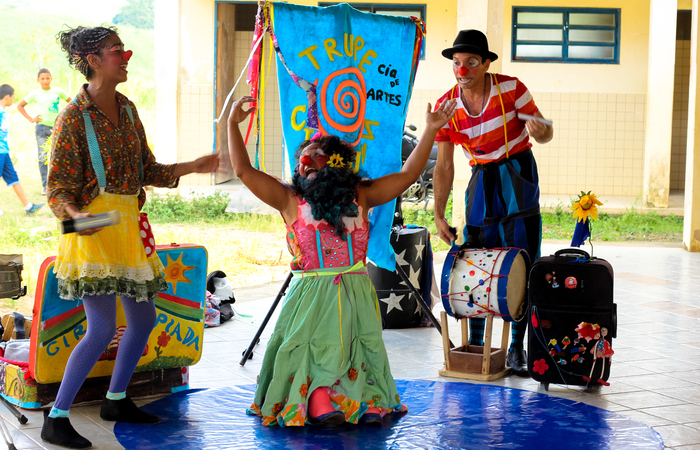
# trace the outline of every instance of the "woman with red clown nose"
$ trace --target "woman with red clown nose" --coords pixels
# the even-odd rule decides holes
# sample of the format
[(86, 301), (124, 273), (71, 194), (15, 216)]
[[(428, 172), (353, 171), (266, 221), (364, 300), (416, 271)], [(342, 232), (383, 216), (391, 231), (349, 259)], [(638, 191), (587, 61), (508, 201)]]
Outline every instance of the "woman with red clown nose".
[(243, 97), (233, 104), (228, 120), (228, 133), (230, 157), (237, 176), (257, 197), (280, 212), (287, 226), (287, 241), (293, 257), (291, 266), (294, 275), (273, 333), (267, 346), (253, 403), (246, 413), (262, 417), (264, 426), (302, 426), (306, 424), (356, 424), (381, 425), (383, 416), (393, 411), (406, 411), (397, 392), (382, 338), (382, 325), (376, 296), (365, 266), (369, 233), (367, 213), (369, 209), (395, 199), (418, 178), (428, 159), (436, 133), (454, 114), (455, 102), (445, 102), (433, 113), (429, 103), (426, 115), (427, 126), (419, 143), (399, 172), (369, 180), (353, 172), (356, 150), (336, 136), (318, 134), (299, 146), (291, 186), (251, 166), (239, 126), (255, 108), (244, 108), (245, 104), (256, 101), (251, 97)]
[[(489, 50), (487, 37), (479, 30), (461, 30), (454, 42), (453, 47), (443, 50), (442, 55), (452, 61), (452, 68), (457, 84), (437, 101), (457, 100), (458, 104), (454, 118), (437, 133), (438, 158), (434, 173), (435, 221), (439, 236), (447, 243), (458, 239), (445, 216), (446, 205), (454, 178), (454, 157), (455, 145), (461, 145), (472, 168), (472, 175), (465, 195), (466, 225), (463, 232), (465, 247), (513, 247), (525, 249), (533, 261), (539, 256), (541, 240), (541, 219), (539, 205), (538, 175), (529, 137), (542, 145), (553, 138), (553, 128), (536, 120), (520, 120), (518, 112), (543, 118), (526, 86), (518, 78), (488, 72), (490, 64), (499, 57)], [(523, 347), (526, 322), (513, 322), (512, 338), (506, 362), (516, 375), (527, 376), (527, 358)], [(470, 318), (470, 345), (483, 346), (485, 318)]]
[(84, 75), (88, 81), (59, 115), (55, 125), (47, 189), (48, 201), (53, 213), (61, 220), (79, 218), (110, 211), (118, 211), (122, 218), (118, 224), (61, 235), (55, 266), (59, 295), (66, 300), (81, 299), (87, 320), (87, 332), (72, 351), (53, 407), (46, 411), (41, 437), (50, 443), (71, 448), (88, 448), (92, 443), (76, 432), (69, 420), (69, 409), (80, 387), (116, 333), (116, 297), (119, 296), (126, 318), (127, 327), (121, 339), (108, 392), (102, 404), (100, 416), (103, 420), (157, 424), (160, 418), (140, 410), (124, 393), (156, 322), (154, 299), (158, 292), (168, 288), (162, 273), (163, 266), (155, 252), (155, 245), (147, 220), (138, 214), (145, 201), (144, 186), (176, 187), (180, 177), (192, 173), (211, 173), (218, 168), (218, 155), (209, 155), (188, 163), (165, 165), (157, 162), (146, 141), (146, 135), (134, 104), (116, 90), (117, 85), (127, 80), (131, 51), (126, 51), (115, 29), (101, 27), (89, 28), (79, 27), (59, 33), (57, 37), (68, 56), (69, 63)]

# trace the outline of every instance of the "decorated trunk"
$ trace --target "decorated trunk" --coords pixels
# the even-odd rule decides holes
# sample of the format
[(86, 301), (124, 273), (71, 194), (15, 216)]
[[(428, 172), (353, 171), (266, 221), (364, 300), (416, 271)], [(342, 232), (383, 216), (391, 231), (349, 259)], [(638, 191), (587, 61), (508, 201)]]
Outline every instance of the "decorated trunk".
[[(159, 293), (155, 301), (157, 316), (156, 324), (130, 383), (129, 394), (135, 396), (179, 391), (188, 387), (188, 367), (199, 361), (202, 350), (208, 253), (204, 247), (188, 244), (182, 245), (172, 244), (157, 247), (157, 251), (165, 269), (165, 276), (169, 290)], [(88, 327), (81, 299), (71, 301), (58, 298), (57, 280), (53, 270), (55, 257), (45, 259), (40, 269), (33, 314), (29, 364), (0, 360), (0, 393), (11, 402), (23, 407), (36, 408), (53, 400), (64, 373), (67, 361), (73, 349), (85, 333)], [(106, 392), (123, 333), (127, 324), (118, 298), (116, 334), (93, 369), (75, 402), (98, 399)]]

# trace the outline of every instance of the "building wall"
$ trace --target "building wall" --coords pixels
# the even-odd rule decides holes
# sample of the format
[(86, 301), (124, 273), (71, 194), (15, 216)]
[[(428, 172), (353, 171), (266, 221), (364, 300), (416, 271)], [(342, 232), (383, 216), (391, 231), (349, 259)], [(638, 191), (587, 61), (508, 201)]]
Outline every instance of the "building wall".
[[(180, 23), (180, 56), (178, 90), (178, 161), (186, 161), (210, 152), (214, 147), (214, 115), (221, 111), (214, 111), (213, 95), (226, 96), (228, 92), (215, 93), (215, 17), (216, 3), (211, 0), (181, 0)], [(451, 45), (456, 33), (456, 3), (436, 0), (402, 2), (402, 4), (427, 4), (426, 18), (431, 25), (426, 42), (426, 59), (421, 62), (415, 81), (414, 96), (417, 100), (411, 102), (411, 109), (415, 105), (416, 125), (423, 124), (426, 101), (435, 102), (435, 93), (448, 88), (452, 84), (450, 62), (439, 55), (442, 49)], [(277, 176), (289, 176), (283, 169), (283, 140), (276, 77), (275, 55), (268, 73), (266, 96), (265, 139), (264, 154), (259, 155), (267, 171)], [(253, 32), (236, 32), (241, 38), (236, 40), (240, 45), (234, 53), (236, 72), (242, 70), (250, 50)], [(193, 185), (211, 185), (214, 181), (210, 175), (193, 174), (183, 178), (182, 184)], [(248, 93), (249, 88), (244, 79), (234, 93), (234, 99)], [(251, 132), (248, 148), (251, 159), (255, 159), (255, 137)], [(302, 5), (317, 6), (319, 2), (302, 0), (293, 2)], [(395, 1), (379, 0), (371, 3), (398, 3)], [(448, 70), (433, 70), (437, 65)], [(441, 88), (430, 91), (435, 85)], [(240, 128), (244, 134), (247, 130)]]
[[(213, 108), (212, 104), (214, 63), (214, 2), (210, 0), (182, 0), (180, 23), (180, 56), (178, 98), (178, 150), (177, 155), (180, 162), (188, 161), (212, 152), (214, 135), (213, 122)], [(182, 185), (204, 186), (212, 184), (213, 174), (191, 174), (180, 179)]]
[[(621, 8), (621, 33), (620, 64), (558, 64), (511, 62), (512, 6), (582, 6), (579, 0), (503, 0), (502, 23), (489, 27), (491, 41), (498, 45), (491, 49), (499, 54), (500, 72), (517, 77), (528, 86), (544, 116), (554, 120), (555, 138), (546, 145), (533, 145), (540, 169), (541, 193), (574, 195), (582, 190), (593, 190), (600, 196), (622, 195), (641, 196), (643, 191), (647, 57), (649, 46), (649, 0), (590, 0), (586, 7)], [(214, 29), (215, 2), (211, 0), (181, 0), (181, 46), (179, 78), (178, 133), (178, 161), (185, 161), (212, 151), (214, 145), (213, 136)], [(441, 0), (408, 1), (406, 4), (427, 4), (426, 60), (420, 61), (406, 123), (414, 123), (422, 133), (426, 103), (432, 103), (455, 84), (450, 62), (439, 53), (451, 45), (457, 33), (458, 2), (445, 2)], [(266, 140), (265, 161), (267, 169), (276, 175), (282, 175), (282, 137), (276, 92), (267, 94)], [(183, 180), (184, 184), (204, 185), (213, 183), (210, 175), (192, 175)], [(234, 57), (244, 63), (247, 52), (237, 51)], [(294, 3), (315, 6), (319, 2), (301, 0)], [(244, 51), (252, 39), (241, 35)], [(247, 91), (246, 85), (236, 91), (236, 98)], [(273, 67), (269, 86), (276, 87)], [(682, 173), (681, 162), (674, 165), (676, 173)], [(372, 3), (397, 3), (390, 0), (378, 0)], [(677, 184), (682, 186), (682, 178), (677, 176)], [(680, 0), (679, 8), (688, 0)], [(491, 15), (499, 20), (501, 14)]]
[[(684, 190), (686, 177), (687, 142), (690, 76), (691, 66), (691, 18), (689, 12), (685, 11), (678, 16), (674, 79), (672, 133), (670, 179), (670, 190)], [(681, 6), (679, 1), (679, 10)]]
[(546, 145), (535, 144), (534, 148), (540, 172), (541, 193), (575, 195), (582, 190), (592, 190), (601, 196), (641, 196), (643, 192), (645, 137), (645, 113), (647, 85), (647, 57), (649, 42), (649, 0), (587, 1), (585, 7), (616, 8), (621, 9), (620, 40), (620, 64), (556, 64), (512, 62), (510, 57), (512, 32), (512, 6), (581, 7), (581, 1), (544, 1), (533, 2), (505, 0), (503, 73), (516, 76), (528, 86), (544, 116), (553, 120), (555, 130), (554, 139)]

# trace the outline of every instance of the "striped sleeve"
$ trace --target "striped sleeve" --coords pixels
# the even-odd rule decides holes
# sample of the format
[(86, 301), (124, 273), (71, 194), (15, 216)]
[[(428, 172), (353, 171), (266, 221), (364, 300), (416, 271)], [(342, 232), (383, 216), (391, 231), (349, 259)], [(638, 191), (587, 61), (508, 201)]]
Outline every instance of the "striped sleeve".
[(526, 86), (519, 80), (515, 79), (516, 83), (515, 94), (515, 107), (517, 111), (525, 114), (534, 115), (538, 110), (533, 98)]

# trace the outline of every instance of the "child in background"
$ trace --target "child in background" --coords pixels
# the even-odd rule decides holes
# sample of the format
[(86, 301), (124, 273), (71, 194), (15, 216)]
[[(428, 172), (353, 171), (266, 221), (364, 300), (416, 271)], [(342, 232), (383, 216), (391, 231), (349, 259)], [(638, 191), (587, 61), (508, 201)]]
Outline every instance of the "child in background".
[[(9, 128), (9, 119), (5, 110), (6, 107), (11, 106), (14, 102), (14, 90), (10, 85), (4, 84), (0, 86), (0, 166), (1, 176), (9, 187), (13, 188), (17, 196), (24, 206), (27, 215), (32, 215), (44, 205), (44, 203), (36, 204), (29, 202), (21, 186), (9, 154), (9, 146), (8, 142)], [(0, 211), (0, 216), (2, 215), (2, 211)]]
[[(46, 194), (47, 174), (48, 169), (47, 162), (48, 153), (44, 151), (44, 145), (52, 133), (53, 127), (57, 116), (60, 111), (59, 106), (60, 98), (69, 103), (71, 99), (63, 89), (56, 87), (51, 87), (52, 77), (48, 69), (44, 68), (39, 70), (37, 80), (41, 87), (32, 91), (18, 104), (17, 109), (30, 123), (35, 123), (35, 133), (38, 149), (38, 161), (39, 169), (42, 181), (42, 195)], [(25, 105), (31, 105), (34, 104), (39, 113), (33, 117), (29, 115), (25, 109)]]

